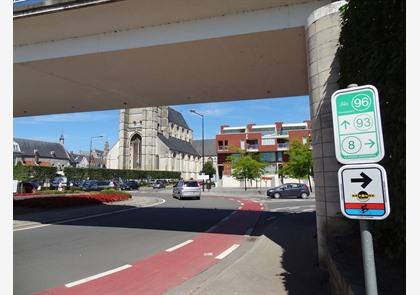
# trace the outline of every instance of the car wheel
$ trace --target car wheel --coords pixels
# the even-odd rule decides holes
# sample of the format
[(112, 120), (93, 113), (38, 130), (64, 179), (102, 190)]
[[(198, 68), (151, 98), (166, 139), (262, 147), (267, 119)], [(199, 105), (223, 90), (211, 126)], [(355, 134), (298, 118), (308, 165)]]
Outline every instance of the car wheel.
[(275, 193), (274, 196), (275, 199), (279, 199), (281, 197), (280, 193)]
[(302, 199), (307, 199), (309, 196), (306, 192), (302, 192), (300, 196)]

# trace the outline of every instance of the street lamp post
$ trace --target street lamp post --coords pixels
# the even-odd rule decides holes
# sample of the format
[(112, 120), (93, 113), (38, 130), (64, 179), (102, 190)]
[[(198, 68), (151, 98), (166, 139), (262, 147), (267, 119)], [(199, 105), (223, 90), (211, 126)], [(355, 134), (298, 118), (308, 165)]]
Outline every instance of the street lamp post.
[[(204, 115), (199, 113), (194, 110), (191, 110), (189, 111), (201, 117), (202, 119), (202, 151), (202, 171), (204, 174)], [(204, 178), (203, 180), (203, 193), (204, 191)]]
[(105, 137), (101, 135), (99, 136), (94, 136), (90, 138), (90, 145), (89, 158), (88, 169), (92, 168), (91, 167), (92, 150), (92, 139), (96, 138), (100, 138)]

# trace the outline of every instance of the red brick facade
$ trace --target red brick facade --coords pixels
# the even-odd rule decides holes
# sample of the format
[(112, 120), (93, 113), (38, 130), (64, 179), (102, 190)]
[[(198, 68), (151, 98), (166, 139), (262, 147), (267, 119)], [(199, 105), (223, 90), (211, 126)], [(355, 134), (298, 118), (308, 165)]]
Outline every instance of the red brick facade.
[(244, 149), (250, 152), (259, 153), (263, 160), (269, 162), (277, 174), (277, 166), (288, 159), (287, 152), (289, 144), (294, 141), (307, 142), (311, 135), (311, 121), (304, 121), (305, 124), (300, 123), (296, 124), (285, 124), (281, 122), (276, 122), (271, 125), (262, 125), (248, 124), (242, 127), (231, 127), (223, 124), (220, 128), (220, 134), (216, 135), (216, 146), (218, 158), (219, 175), (231, 175), (231, 166), (227, 163), (227, 156), (238, 153), (238, 149)]

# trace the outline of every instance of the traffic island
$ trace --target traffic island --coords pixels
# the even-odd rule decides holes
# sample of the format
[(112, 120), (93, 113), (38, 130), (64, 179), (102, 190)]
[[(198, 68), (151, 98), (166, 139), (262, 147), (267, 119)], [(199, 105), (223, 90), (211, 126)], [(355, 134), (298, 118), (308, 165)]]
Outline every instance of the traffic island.
[(66, 194), (33, 194), (21, 196), (14, 196), (13, 207), (40, 208), (59, 208), (76, 206), (93, 205), (113, 202), (124, 201), (130, 199), (131, 195), (127, 193), (113, 190), (106, 190), (108, 191), (86, 193)]

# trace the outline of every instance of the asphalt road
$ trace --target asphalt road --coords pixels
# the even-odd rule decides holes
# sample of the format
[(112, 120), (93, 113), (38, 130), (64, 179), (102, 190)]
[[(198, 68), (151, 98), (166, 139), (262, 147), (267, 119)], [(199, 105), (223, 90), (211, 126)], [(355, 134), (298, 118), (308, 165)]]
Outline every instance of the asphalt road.
[[(264, 204), (266, 212), (290, 214), (300, 212), (314, 212), (314, 200), (267, 200), (263, 198), (254, 198), (255, 202), (244, 204), (239, 200), (204, 195), (201, 200), (176, 200), (166, 193), (156, 193), (148, 192), (136, 195), (153, 195), (165, 199), (165, 203), (154, 207), (138, 208), (113, 214), (99, 215), (91, 218), (75, 220), (38, 228), (31, 228), (14, 232), (14, 294), (30, 294), (50, 290), (125, 265), (134, 265), (133, 262), (146, 260), (150, 257), (187, 241), (196, 240), (193, 244), (198, 246), (200, 240), (203, 245), (228, 243), (232, 237), (240, 237), (250, 233), (252, 222), (256, 223), (259, 208), (258, 202)], [(245, 206), (254, 206), (246, 211), (235, 215), (236, 220), (222, 227), (215, 226), (231, 217), (233, 212)], [(86, 208), (86, 215), (96, 215), (92, 208)], [(212, 265), (207, 261), (201, 261), (204, 269)], [(205, 236), (209, 229), (218, 235)], [(119, 205), (106, 211), (119, 210)], [(202, 250), (190, 248), (190, 253)], [(155, 266), (153, 259), (149, 262), (151, 267)], [(180, 282), (174, 280), (173, 285)], [(220, 241), (215, 243), (217, 237)], [(236, 243), (241, 243), (237, 238)], [(195, 274), (191, 273), (188, 278)]]

